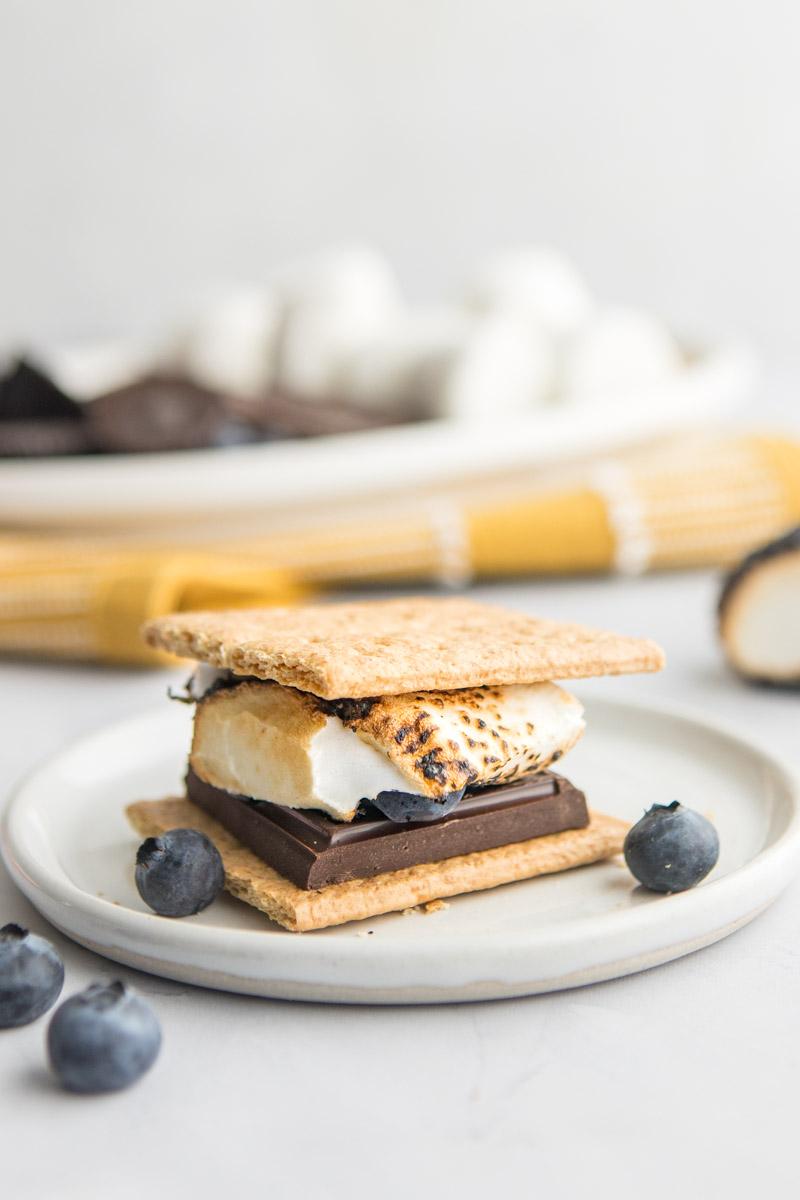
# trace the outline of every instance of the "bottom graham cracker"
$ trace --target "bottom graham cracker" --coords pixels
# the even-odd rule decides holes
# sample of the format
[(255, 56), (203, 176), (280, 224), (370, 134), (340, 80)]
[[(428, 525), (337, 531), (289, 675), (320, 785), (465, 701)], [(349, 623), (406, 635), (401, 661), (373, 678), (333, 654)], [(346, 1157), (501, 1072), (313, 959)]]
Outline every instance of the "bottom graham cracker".
[(142, 836), (156, 836), (172, 828), (195, 828), (205, 833), (217, 846), (225, 867), (227, 890), (235, 897), (255, 907), (289, 931), (304, 932), (400, 911), (447, 897), (478, 891), (603, 860), (621, 852), (628, 824), (617, 818), (592, 811), (588, 827), (552, 834), (522, 842), (390, 872), (367, 879), (355, 879), (314, 890), (302, 890), (249, 851), (211, 817), (184, 798), (168, 798), (163, 800), (134, 802), (125, 811), (131, 825)]

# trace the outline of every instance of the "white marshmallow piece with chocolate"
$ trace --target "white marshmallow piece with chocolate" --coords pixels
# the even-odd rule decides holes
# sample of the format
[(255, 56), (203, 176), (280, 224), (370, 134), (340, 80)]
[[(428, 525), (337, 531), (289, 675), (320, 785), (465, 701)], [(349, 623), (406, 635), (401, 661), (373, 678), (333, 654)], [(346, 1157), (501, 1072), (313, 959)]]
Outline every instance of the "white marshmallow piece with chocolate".
[(318, 808), (338, 820), (352, 820), (361, 799), (374, 799), (381, 791), (399, 791), (440, 800), (466, 787), (512, 782), (549, 766), (567, 752), (583, 733), (582, 706), (574, 697), (552, 683), (522, 684), (441, 692), (424, 692), (356, 701), (323, 701), (308, 693), (263, 681), (247, 681), (209, 693), (197, 706), (190, 765), (201, 779), (226, 791), (295, 808)]

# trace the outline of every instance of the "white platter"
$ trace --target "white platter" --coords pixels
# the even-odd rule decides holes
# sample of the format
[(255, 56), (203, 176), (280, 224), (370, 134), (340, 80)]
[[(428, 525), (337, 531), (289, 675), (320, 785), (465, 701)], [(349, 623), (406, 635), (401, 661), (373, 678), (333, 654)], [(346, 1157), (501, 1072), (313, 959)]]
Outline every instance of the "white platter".
[(738, 737), (680, 713), (594, 699), (588, 703), (588, 733), (570, 757), (569, 776), (589, 793), (593, 806), (635, 821), (645, 805), (677, 798), (708, 813), (719, 830), (722, 850), (719, 864), (707, 881), (692, 891), (669, 897), (654, 896), (637, 887), (621, 863), (606, 863), (451, 900), (447, 909), (431, 914), (392, 915), (316, 933), (292, 935), (227, 895), (197, 917), (174, 921), (150, 914), (138, 896), (131, 876), (138, 839), (122, 817), (126, 802), (175, 792), (181, 774), (189, 735), (188, 715), (177, 704), (112, 727), (79, 742), (37, 770), (19, 788), (6, 809), (2, 829), (2, 853), (15, 882), (48, 920), (73, 939), (106, 957), (155, 974), (215, 988), (272, 997), (357, 1003), (427, 1003), (506, 997), (572, 987), (628, 974), (671, 960), (726, 936), (757, 915), (778, 895), (800, 864), (800, 789), (791, 771)]
[(710, 350), (690, 361), (680, 375), (623, 403), (587, 403), (474, 422), (434, 421), (375, 431), (230, 448), (154, 455), (82, 456), (33, 460), (0, 460), (0, 513), (6, 522), (22, 526), (62, 526), (160, 520), (259, 512), (284, 514), (299, 505), (345, 501), (400, 488), (407, 495), (417, 489), (500, 472), (507, 473), (585, 455), (605, 453), (720, 419), (750, 394), (755, 376), (755, 364), (749, 351), (733, 346)]

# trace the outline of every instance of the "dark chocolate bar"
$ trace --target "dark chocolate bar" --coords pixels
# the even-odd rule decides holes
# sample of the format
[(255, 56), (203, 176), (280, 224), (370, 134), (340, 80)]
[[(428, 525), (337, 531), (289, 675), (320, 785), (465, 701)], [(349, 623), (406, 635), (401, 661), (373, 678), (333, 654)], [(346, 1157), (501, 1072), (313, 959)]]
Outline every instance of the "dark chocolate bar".
[(266, 436), (277, 438), (300, 438), (337, 435), (408, 423), (417, 416), (413, 409), (398, 406), (382, 407), (379, 411), (328, 396), (323, 400), (314, 400), (307, 397), (301, 398), (273, 390), (264, 396), (245, 398), (230, 397), (228, 402), (231, 409), (258, 426)]
[(584, 795), (565, 778), (545, 771), (516, 783), (468, 791), (448, 817), (432, 822), (396, 824), (368, 805), (350, 823), (338, 822), (315, 810), (293, 809), (236, 795), (213, 786), (200, 779), (190, 768), (186, 779), (188, 798), (208, 813), (256, 855), (301, 888), (312, 890), (354, 878), (367, 878), (390, 871), (519, 842), (568, 829), (586, 827), (589, 819)]
[(7, 373), (0, 378), (0, 457), (28, 457), (69, 455), (89, 452), (92, 446), (86, 429), (82, 407), (60, 390), (52, 380), (34, 365), (25, 360), (18, 360)]
[(86, 406), (86, 415), (90, 436), (97, 450), (108, 453), (149, 453), (206, 448), (214, 444), (226, 420), (226, 412), (220, 395), (187, 379), (166, 373), (154, 373), (94, 398)]

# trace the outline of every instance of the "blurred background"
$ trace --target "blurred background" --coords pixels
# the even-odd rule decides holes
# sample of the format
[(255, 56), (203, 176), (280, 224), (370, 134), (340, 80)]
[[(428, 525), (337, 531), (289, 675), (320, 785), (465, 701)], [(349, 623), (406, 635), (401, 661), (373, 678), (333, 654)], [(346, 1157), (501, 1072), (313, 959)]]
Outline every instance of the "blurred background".
[(419, 5), (390, 0), (139, 0), (133, 5), (110, 0), (3, 0), (0, 75), (3, 175), (0, 312), (4, 341), (147, 332), (215, 281), (259, 280), (284, 262), (345, 240), (372, 243), (388, 255), (412, 298), (430, 298), (456, 287), (475, 258), (502, 246), (548, 242), (567, 253), (606, 300), (644, 304), (692, 336), (748, 338), (776, 359), (795, 355), (800, 248), (795, 229), (800, 200), (800, 162), (795, 151), (800, 84), (795, 61), (800, 12), (787, 0), (759, 4), (564, 0), (431, 0)]
[(70, 0), (1, 0), (0, 10), (0, 128), (4, 155), (0, 231), (0, 565), (4, 598), (0, 650), (134, 662), (139, 621), (165, 609), (294, 599), (318, 588), (378, 584), (466, 586), (473, 579), (728, 565), (800, 520), (796, 331), (800, 163), (794, 150), (800, 83), (794, 60), (800, 20), (796, 5), (565, 0), (458, 2), (207, 0)]

